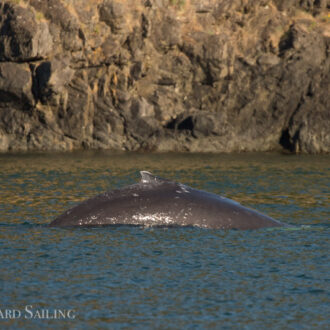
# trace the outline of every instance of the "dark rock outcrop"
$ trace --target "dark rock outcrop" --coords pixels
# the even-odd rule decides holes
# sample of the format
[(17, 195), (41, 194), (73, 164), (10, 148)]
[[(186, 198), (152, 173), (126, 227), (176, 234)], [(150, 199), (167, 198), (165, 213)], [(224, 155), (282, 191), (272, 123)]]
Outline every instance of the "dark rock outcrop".
[(0, 3), (0, 151), (21, 150), (69, 150), (81, 148), (170, 151), (206, 151), (217, 152), (287, 150), (291, 152), (325, 153), (330, 151), (330, 109), (329, 105), (330, 67), (330, 2), (326, 0), (247, 0), (78, 0), (71, 1), (61, 0), (5, 0)]

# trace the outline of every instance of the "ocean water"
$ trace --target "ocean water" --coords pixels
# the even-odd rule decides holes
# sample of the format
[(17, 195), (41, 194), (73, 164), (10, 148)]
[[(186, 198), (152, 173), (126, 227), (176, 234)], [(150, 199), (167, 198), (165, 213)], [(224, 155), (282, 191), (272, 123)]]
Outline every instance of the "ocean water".
[[(0, 329), (70, 328), (77, 329), (93, 328), (126, 329), (266, 329), (330, 329), (330, 248), (329, 243), (330, 156), (294, 156), (275, 154), (210, 155), (206, 154), (157, 154), (82, 152), (81, 153), (0, 155)], [(195, 228), (160, 228), (118, 227), (63, 229), (46, 227), (51, 220), (69, 207), (91, 196), (138, 181), (140, 170), (148, 170), (158, 175), (231, 198), (243, 204), (254, 208), (292, 226), (288, 228), (265, 229), (249, 231), (226, 231)]]

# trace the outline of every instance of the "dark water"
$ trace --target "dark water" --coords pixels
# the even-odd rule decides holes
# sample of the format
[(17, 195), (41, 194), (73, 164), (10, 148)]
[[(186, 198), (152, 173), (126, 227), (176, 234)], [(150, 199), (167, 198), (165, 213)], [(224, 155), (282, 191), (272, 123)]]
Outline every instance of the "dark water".
[[(188, 155), (177, 154), (165, 155), (78, 153), (47, 155), (0, 155), (0, 312), (15, 310), (22, 314), (16, 319), (0, 318), (0, 328), (112, 328), (130, 328), (201, 329), (205, 328), (240, 329), (329, 329), (330, 301), (329, 212), (330, 156), (288, 156), (272, 154), (214, 155)], [(222, 231), (193, 228), (135, 228), (125, 227), (90, 229), (59, 229), (46, 226), (54, 217), (75, 203), (101, 192), (138, 181), (138, 171), (142, 169), (202, 189), (223, 195), (255, 208), (281, 221), (293, 224), (291, 228), (249, 231)], [(60, 311), (56, 319), (44, 319), (46, 309), (50, 318)]]

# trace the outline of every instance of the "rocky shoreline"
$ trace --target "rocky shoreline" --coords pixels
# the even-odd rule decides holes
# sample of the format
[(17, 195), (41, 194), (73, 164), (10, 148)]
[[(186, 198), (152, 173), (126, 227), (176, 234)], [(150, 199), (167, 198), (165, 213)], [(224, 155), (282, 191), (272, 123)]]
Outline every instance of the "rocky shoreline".
[(147, 0), (5, 0), (0, 3), (0, 151), (58, 150), (91, 149), (167, 151), (226, 152), (285, 150), (296, 153), (330, 153), (330, 108), (329, 104), (330, 68), (330, 0)]

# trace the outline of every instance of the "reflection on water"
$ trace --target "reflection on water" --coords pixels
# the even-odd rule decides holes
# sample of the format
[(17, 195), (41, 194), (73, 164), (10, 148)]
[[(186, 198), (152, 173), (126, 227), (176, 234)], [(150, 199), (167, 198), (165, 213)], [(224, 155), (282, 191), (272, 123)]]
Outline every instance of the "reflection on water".
[(289, 156), (269, 154), (210, 155), (188, 154), (140, 154), (84, 152), (86, 153), (58, 154), (0, 155), (1, 168), (0, 179), (1, 184), (0, 199), (5, 214), (10, 217), (10, 223), (20, 223), (27, 221), (34, 223), (48, 223), (55, 216), (69, 206), (101, 192), (136, 182), (139, 178), (139, 170), (148, 170), (158, 175), (185, 183), (194, 187), (226, 196), (248, 206), (254, 207), (280, 220), (294, 224), (310, 224), (322, 222), (328, 217), (329, 195), (330, 156)]
[[(68, 154), (48, 154), (0, 155), (0, 281), (1, 289), (0, 308), (22, 308), (26, 305), (32, 305), (36, 308), (52, 308), (73, 309), (78, 313), (75, 320), (0, 320), (0, 326), (18, 328), (64, 327), (83, 328), (87, 327), (104, 328), (236, 328), (253, 329), (266, 327), (320, 329), (329, 328), (329, 192), (330, 156), (288, 156), (273, 154), (251, 154), (227, 155), (110, 153), (84, 152)], [(148, 170), (158, 175), (185, 183), (194, 187), (223, 195), (255, 208), (281, 221), (295, 225), (293, 227), (251, 231), (223, 231), (188, 228), (167, 229), (119, 227), (84, 229), (63, 229), (46, 227), (51, 220), (71, 205), (102, 192), (136, 182), (139, 178), (139, 170)]]

